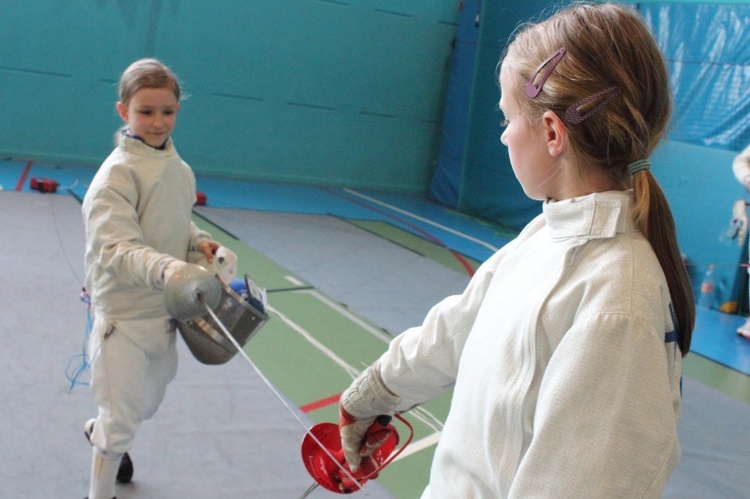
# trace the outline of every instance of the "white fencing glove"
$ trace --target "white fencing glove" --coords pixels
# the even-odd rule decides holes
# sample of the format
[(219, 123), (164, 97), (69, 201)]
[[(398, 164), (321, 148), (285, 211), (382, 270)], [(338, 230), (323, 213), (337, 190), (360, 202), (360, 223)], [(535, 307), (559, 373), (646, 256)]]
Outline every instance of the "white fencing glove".
[(222, 290), (220, 282), (215, 275), (198, 265), (183, 262), (178, 260), (174, 260), (165, 266), (163, 273), (164, 279), (164, 299), (166, 308), (171, 317), (179, 321), (187, 321), (206, 314), (205, 305), (209, 306), (212, 310), (216, 308), (221, 300)]
[(377, 361), (361, 373), (343, 393), (340, 400), (340, 407), (339, 428), (344, 454), (347, 462), (352, 473), (356, 473), (359, 469), (362, 458), (368, 456), (382, 444), (387, 437), (387, 433), (380, 434), (383, 440), (378, 440), (376, 435), (363, 442), (365, 434), (378, 416), (383, 415), (392, 415), (401, 399), (388, 390), (381, 378)]

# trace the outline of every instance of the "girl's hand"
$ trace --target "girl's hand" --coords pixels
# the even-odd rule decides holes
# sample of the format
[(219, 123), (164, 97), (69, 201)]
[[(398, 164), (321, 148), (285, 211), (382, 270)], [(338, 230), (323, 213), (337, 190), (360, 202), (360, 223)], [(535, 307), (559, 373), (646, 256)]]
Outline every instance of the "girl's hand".
[(215, 241), (209, 240), (203, 240), (197, 244), (197, 250), (204, 255), (208, 263), (210, 264), (213, 262), (214, 256), (221, 244)]
[(401, 399), (390, 391), (385, 385), (380, 375), (379, 366), (376, 362), (362, 372), (342, 394), (340, 400), (339, 429), (343, 452), (352, 473), (359, 471), (362, 458), (368, 456), (386, 440), (389, 435), (380, 433), (368, 433), (376, 418), (382, 415), (392, 415)]

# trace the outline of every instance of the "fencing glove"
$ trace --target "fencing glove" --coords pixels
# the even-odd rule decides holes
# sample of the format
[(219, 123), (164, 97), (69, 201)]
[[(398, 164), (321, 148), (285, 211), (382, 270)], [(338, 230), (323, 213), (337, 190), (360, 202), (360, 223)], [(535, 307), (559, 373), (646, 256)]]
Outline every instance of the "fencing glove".
[(364, 436), (377, 417), (381, 415), (393, 415), (395, 407), (400, 403), (400, 398), (388, 390), (381, 378), (377, 361), (365, 370), (356, 378), (348, 389), (343, 392), (340, 401), (339, 429), (344, 453), (346, 460), (352, 473), (356, 473), (359, 469), (362, 458), (368, 456), (384, 442), (387, 437), (387, 432), (373, 434), (364, 442)]
[(217, 307), (221, 299), (222, 291), (220, 282), (215, 275), (198, 265), (187, 263), (175, 260), (165, 266), (163, 273), (164, 277), (164, 300), (167, 311), (171, 317), (179, 321), (184, 322), (206, 314), (204, 303), (213, 310)]

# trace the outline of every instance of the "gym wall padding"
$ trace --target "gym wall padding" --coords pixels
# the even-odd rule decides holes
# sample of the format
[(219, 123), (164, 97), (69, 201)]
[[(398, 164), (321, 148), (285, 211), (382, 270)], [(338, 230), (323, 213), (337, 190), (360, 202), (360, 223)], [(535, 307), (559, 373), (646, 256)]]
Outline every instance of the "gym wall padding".
[(721, 149), (741, 151), (750, 143), (750, 42), (750, 5), (721, 5), (662, 3), (647, 3), (639, 7), (657, 39), (669, 66), (670, 82), (676, 107), (670, 132), (671, 139)]
[(432, 200), (451, 208), (457, 207), (462, 180), (469, 106), (471, 101), (476, 66), (475, 62), (477, 49), (482, 0), (467, 0), (462, 3), (456, 35), (453, 44), (453, 50), (442, 123), (439, 153), (428, 195)]
[[(456, 100), (446, 102), (446, 117), (449, 112), (461, 113), (459, 125), (453, 124), (451, 130), (444, 130), (444, 140), (449, 142), (448, 146), (442, 145), (440, 161), (436, 173), (441, 176), (433, 180), (431, 195), (434, 200), (455, 207), (462, 211), (511, 228), (519, 229), (542, 210), (540, 204), (527, 198), (513, 174), (506, 148), (500, 142), (502, 114), (498, 107), (500, 94), (496, 70), (509, 36), (521, 21), (537, 18), (551, 4), (547, 1), (532, 0), (525, 2), (480, 2), (478, 33), (472, 31), (473, 14), (470, 10), (459, 23), (459, 32), (470, 43), (477, 43), (471, 50), (457, 50), (454, 56), (471, 59), (452, 64), (454, 72), (450, 79), (449, 96)], [(472, 78), (470, 91), (466, 91), (460, 78)], [(452, 199), (443, 193), (457, 192)], [(476, 2), (466, 2), (465, 6), (475, 6)], [(452, 187), (445, 186), (449, 182), (453, 182)]]
[(0, 122), (0, 152), (3, 156), (98, 165), (111, 149), (112, 135), (120, 123), (114, 109), (117, 78), (130, 62), (144, 56), (156, 56), (175, 69), (190, 97), (183, 102), (174, 138), (179, 151), (198, 174), (425, 193), (436, 157), (451, 45), (458, 19), (458, 0), (413, 1), (407, 0), (237, 0), (216, 2), (160, 0), (73, 2), (65, 0), (36, 0), (32, 2), (1, 1), (0, 6), (0, 103), (6, 118)]
[(729, 312), (746, 309), (747, 293), (746, 285), (747, 271), (740, 265), (747, 262), (747, 241), (731, 240), (723, 236), (729, 227), (734, 202), (744, 198), (744, 189), (734, 178), (731, 169), (734, 152), (673, 141), (666, 141), (652, 154), (653, 170), (671, 206), (677, 228), (680, 247), (687, 260), (687, 266), (693, 285), (694, 292), (698, 297), (701, 282), (710, 265), (714, 263), (716, 283), (713, 307)]
[(747, 241), (729, 240), (722, 235), (729, 227), (734, 201), (746, 199), (749, 195), (734, 177), (732, 167), (733, 158), (750, 143), (750, 3), (745, 1), (720, 4), (689, 2), (644, 2), (638, 7), (652, 30), (667, 61), (675, 107), (669, 130), (669, 140), (656, 155), (654, 172), (664, 188), (675, 216), (681, 247), (686, 256), (696, 296), (708, 266), (714, 263), (717, 283), (712, 307), (731, 312), (736, 310), (747, 311), (747, 270), (740, 265), (747, 263)]

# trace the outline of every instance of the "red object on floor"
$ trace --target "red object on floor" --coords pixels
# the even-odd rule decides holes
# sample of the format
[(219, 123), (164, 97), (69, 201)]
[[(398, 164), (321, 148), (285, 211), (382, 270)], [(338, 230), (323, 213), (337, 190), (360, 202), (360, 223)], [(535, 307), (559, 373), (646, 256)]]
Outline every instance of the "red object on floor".
[(53, 179), (32, 177), (30, 180), (30, 188), (44, 192), (55, 193), (59, 184), (55, 181)]
[(207, 196), (201, 191), (196, 191), (196, 204), (202, 206), (206, 205), (207, 200)]

